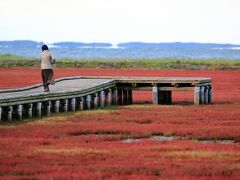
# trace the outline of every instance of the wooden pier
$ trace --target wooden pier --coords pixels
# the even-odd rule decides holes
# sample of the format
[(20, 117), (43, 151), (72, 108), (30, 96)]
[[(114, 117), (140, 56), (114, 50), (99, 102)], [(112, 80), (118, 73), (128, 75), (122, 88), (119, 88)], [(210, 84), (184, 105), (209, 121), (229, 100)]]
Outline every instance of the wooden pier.
[(153, 104), (172, 104), (172, 91), (181, 90), (190, 90), (194, 91), (194, 105), (209, 104), (212, 102), (212, 82), (211, 78), (179, 78), (137, 77), (82, 77), (70, 77), (57, 79), (55, 85), (51, 87), (51, 91), (47, 93), (43, 92), (42, 84), (16, 89), (4, 90), (0, 90), (0, 121), (11, 121), (15, 119), (21, 120), (25, 118), (31, 118), (35, 116), (39, 117), (55, 113), (89, 109), (114, 105), (127, 105), (133, 103), (133, 96), (132, 91), (139, 90), (148, 90), (152, 91), (152, 100)]

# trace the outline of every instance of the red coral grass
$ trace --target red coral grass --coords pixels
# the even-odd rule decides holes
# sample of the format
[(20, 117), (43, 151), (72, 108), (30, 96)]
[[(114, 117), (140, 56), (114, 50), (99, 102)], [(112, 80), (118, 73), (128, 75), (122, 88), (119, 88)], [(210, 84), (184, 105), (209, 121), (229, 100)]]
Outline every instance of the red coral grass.
[[(134, 102), (149, 102), (149, 104), (142, 104), (120, 107), (112, 109), (87, 111), (56, 115), (33, 121), (29, 121), (11, 125), (0, 124), (0, 179), (119, 179), (156, 179), (160, 178), (167, 179), (238, 179), (240, 175), (240, 147), (239, 143), (221, 144), (213, 140), (232, 140), (240, 142), (240, 71), (196, 71), (174, 70), (122, 70), (62, 69), (55, 69), (55, 77), (92, 75), (96, 76), (148, 76), (165, 77), (169, 76), (194, 77), (211, 77), (213, 81), (213, 88), (214, 104), (203, 106), (192, 106), (193, 92), (173, 92), (173, 98), (175, 105), (151, 105), (151, 92), (134, 92)], [(11, 69), (0, 69), (0, 88), (4, 89), (30, 85), (41, 82), (39, 69), (34, 68), (15, 68)], [(180, 136), (185, 140), (161, 141), (147, 139), (153, 135)], [(132, 139), (137, 138), (138, 140), (131, 142), (121, 141), (128, 138)], [(210, 139), (214, 141), (202, 143), (200, 139)]]

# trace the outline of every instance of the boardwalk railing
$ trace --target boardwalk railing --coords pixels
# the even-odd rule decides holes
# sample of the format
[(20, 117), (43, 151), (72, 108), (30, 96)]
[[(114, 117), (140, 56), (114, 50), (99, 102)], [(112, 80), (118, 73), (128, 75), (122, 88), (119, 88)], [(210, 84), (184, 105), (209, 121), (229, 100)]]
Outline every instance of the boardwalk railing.
[(108, 105), (125, 105), (133, 103), (133, 98), (132, 91), (139, 90), (152, 90), (152, 98), (153, 104), (172, 104), (172, 91), (179, 90), (194, 90), (194, 104), (198, 105), (203, 104), (210, 104), (212, 101), (212, 80), (209, 78), (178, 78), (136, 77), (132, 78), (126, 77), (80, 77), (70, 77), (58, 79), (56, 81), (56, 85), (51, 87), (51, 91), (47, 93), (42, 92), (42, 84), (16, 89), (4, 90), (0, 90), (0, 121), (12, 121), (13, 119), (17, 119), (21, 120), (25, 118), (31, 118), (34, 116), (40, 117), (44, 115), (49, 115), (53, 113), (81, 110), (101, 107), (102, 108)]

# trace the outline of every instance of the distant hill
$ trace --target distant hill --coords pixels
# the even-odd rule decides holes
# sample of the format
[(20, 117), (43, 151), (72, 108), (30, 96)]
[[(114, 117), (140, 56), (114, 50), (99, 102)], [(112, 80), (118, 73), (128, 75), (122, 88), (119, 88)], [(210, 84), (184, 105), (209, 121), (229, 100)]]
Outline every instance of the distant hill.
[[(195, 43), (189, 42), (191, 43), (174, 42), (170, 43), (154, 43), (134, 42), (129, 42), (125, 43), (121, 43), (117, 44), (117, 47), (126, 48), (202, 48), (200, 49), (207, 48), (205, 49), (214, 48), (226, 48), (239, 47), (240, 45), (227, 44), (207, 43)], [(98, 48), (103, 47), (109, 47), (114, 46), (110, 43), (94, 43), (96, 42), (91, 43), (75, 42), (54, 42), (56, 43), (48, 44), (49, 45), (68, 48), (85, 47)], [(44, 44), (44, 42), (39, 42), (27, 40), (17, 40), (13, 41), (0, 41), (0, 47), (2, 46), (15, 47), (34, 47), (38, 46), (38, 47)]]
[(89, 43), (73, 42), (60, 42), (56, 43), (53, 43), (54, 46), (67, 47), (67, 48), (76, 47), (93, 47), (91, 48), (98, 47), (110, 47), (113, 45), (110, 43)]
[(1, 46), (14, 47), (32, 47), (39, 46), (43, 44), (43, 42), (39, 42), (26, 40), (16, 40), (14, 41), (0, 41), (0, 48)]
[[(110, 43), (91, 43), (73, 42), (56, 42), (51, 44), (47, 43), (49, 45), (69, 48), (76, 47), (106, 47), (110, 47), (113, 45)], [(25, 40), (16, 40), (14, 41), (0, 41), (0, 46), (17, 47), (31, 47), (40, 46), (46, 43), (40, 42)]]
[(205, 48), (207, 49), (212, 48), (226, 48), (239, 47), (239, 45), (227, 44), (208, 43), (183, 43), (179, 42), (167, 43), (153, 43), (135, 42), (130, 42), (128, 43), (122, 43), (118, 44), (118, 47), (129, 48), (155, 48), (153, 47), (162, 48), (202, 48), (200, 49)]

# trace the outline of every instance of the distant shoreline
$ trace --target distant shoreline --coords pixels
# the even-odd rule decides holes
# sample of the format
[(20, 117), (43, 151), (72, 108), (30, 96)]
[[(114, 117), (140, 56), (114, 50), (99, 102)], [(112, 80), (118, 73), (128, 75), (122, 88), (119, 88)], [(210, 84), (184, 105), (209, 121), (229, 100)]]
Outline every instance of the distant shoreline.
[[(72, 42), (59, 42), (47, 44), (49, 47), (53, 55), (59, 58), (84, 59), (164, 59), (168, 58), (173, 59), (215, 59), (240, 60), (240, 45), (232, 44), (204, 43), (195, 43), (191, 42), (187, 43), (178, 42), (166, 43), (154, 43), (134, 42), (120, 43), (116, 44), (108, 43), (94, 43)], [(41, 47), (44, 43), (43, 42), (29, 41), (0, 41), (0, 54), (10, 54), (20, 56), (38, 58), (41, 51)]]

